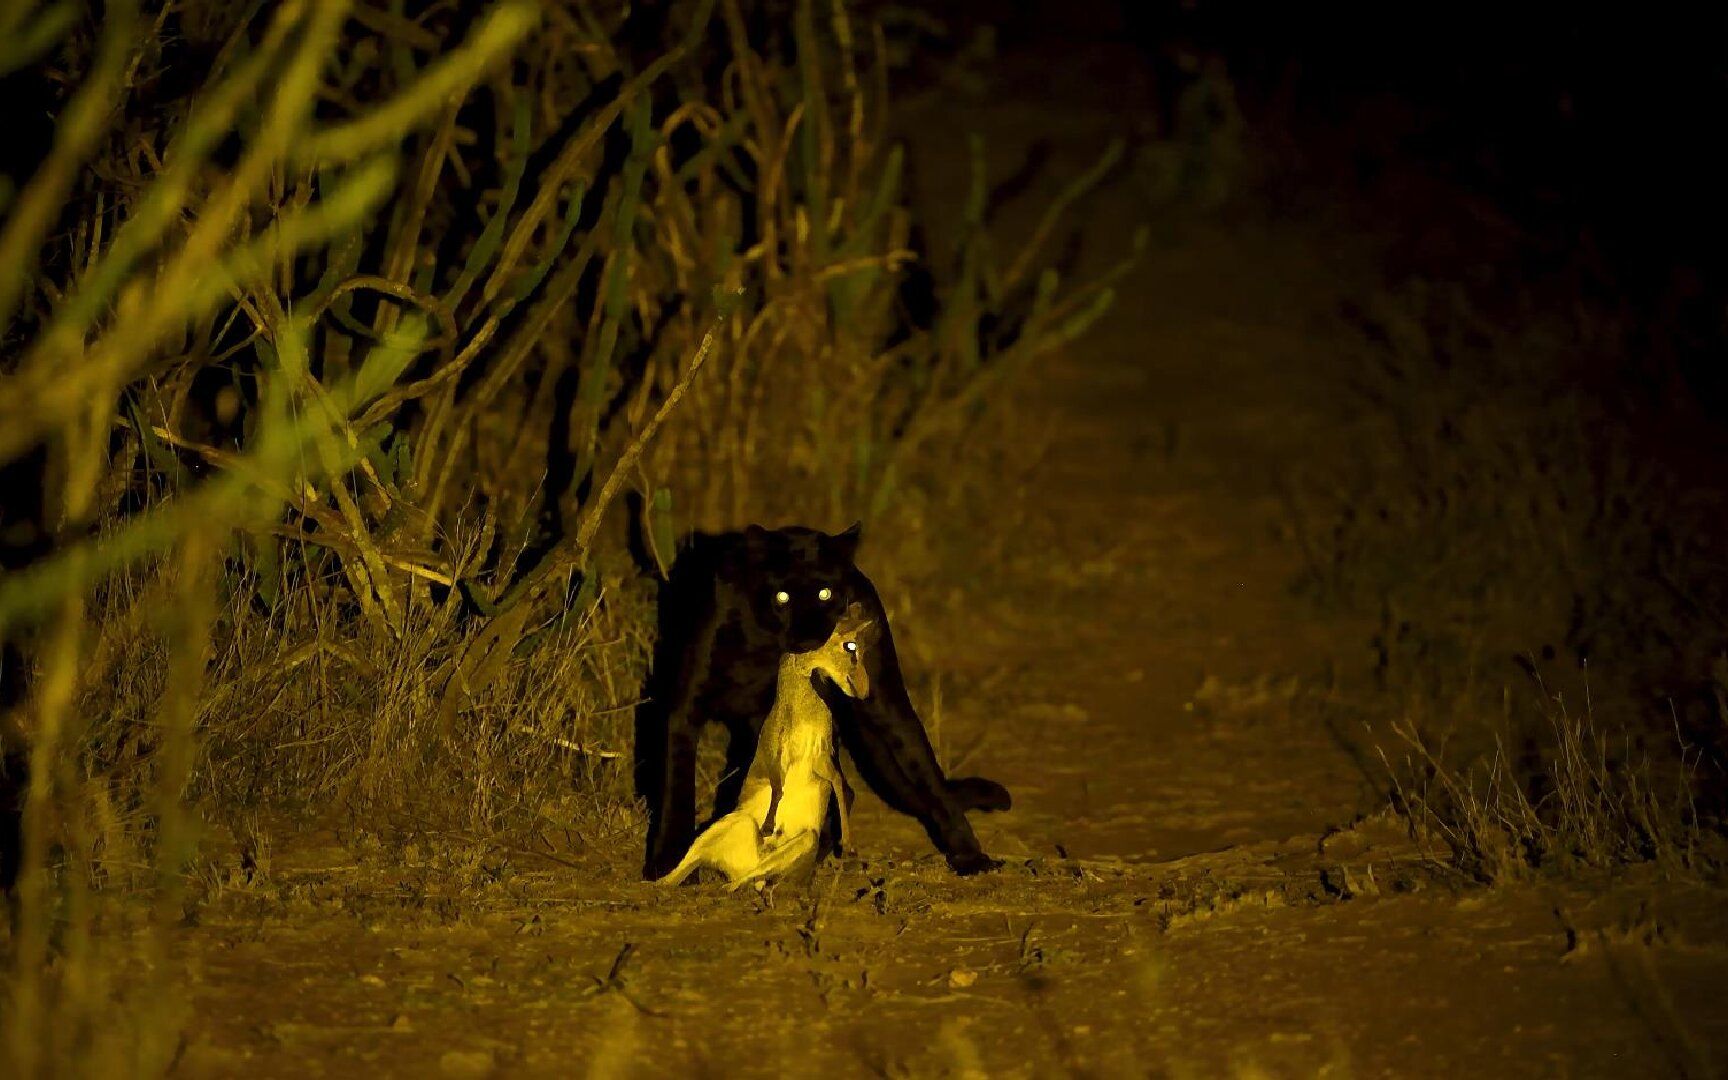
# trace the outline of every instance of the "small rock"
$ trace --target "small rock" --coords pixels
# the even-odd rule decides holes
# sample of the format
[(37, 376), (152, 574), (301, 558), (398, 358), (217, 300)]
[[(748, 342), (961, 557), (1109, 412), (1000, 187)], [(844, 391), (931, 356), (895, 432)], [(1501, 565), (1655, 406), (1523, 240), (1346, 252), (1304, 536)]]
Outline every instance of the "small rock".
[(412, 1022), (406, 1014), (397, 1014), (394, 1018), (389, 1026), (391, 1031), (401, 1033), (408, 1033), (414, 1030)]
[(949, 974), (948, 979), (949, 987), (957, 989), (964, 989), (973, 986), (978, 978), (978, 972), (969, 969), (955, 968)]

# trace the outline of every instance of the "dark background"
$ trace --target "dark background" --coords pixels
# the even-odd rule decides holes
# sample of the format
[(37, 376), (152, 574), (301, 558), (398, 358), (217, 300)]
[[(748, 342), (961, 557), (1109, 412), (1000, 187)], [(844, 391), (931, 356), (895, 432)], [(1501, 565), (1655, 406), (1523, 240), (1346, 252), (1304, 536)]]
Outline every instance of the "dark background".
[[(1721, 253), (1728, 231), (1723, 202), (1728, 182), (1722, 143), (1728, 128), (1728, 10), (1717, 4), (1269, 4), (1206, 0), (1017, 0), (1011, 3), (926, 5), (960, 31), (989, 22), (1001, 52), (1040, 55), (1056, 63), (1095, 42), (1128, 43), (1142, 68), (1143, 111), (1165, 111), (1199, 63), (1222, 61), (1260, 150), (1314, 193), (1403, 219), (1387, 223), (1420, 247), (1390, 273), (1471, 277), (1487, 289), (1560, 284), (1571, 297), (1611, 307), (1632, 320), (1636, 370), (1620, 372), (1676, 405), (1669, 379), (1680, 377), (1685, 396), (1719, 422), (1728, 412), (1728, 367), (1721, 360), (1728, 282)], [(1516, 243), (1489, 245), (1481, 219), (1486, 212), (1517, 229)], [(1417, 196), (1397, 179), (1414, 171), (1445, 186)]]

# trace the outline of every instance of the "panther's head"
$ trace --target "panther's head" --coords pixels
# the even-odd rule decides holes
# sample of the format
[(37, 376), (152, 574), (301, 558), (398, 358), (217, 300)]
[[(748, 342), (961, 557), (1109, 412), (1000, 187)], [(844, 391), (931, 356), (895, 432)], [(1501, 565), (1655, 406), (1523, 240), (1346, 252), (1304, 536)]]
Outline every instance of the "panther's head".
[(752, 525), (744, 531), (746, 566), (740, 583), (748, 592), (748, 602), (758, 624), (772, 631), (788, 652), (809, 652), (827, 643), (852, 600), (848, 581), (861, 532), (857, 524), (835, 535), (800, 527), (771, 530)]

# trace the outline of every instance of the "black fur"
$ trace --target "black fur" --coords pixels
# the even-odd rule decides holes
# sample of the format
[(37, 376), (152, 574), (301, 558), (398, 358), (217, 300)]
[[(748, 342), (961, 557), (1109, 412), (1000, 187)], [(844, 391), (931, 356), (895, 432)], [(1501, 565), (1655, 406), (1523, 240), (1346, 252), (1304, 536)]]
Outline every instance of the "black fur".
[[(965, 811), (1008, 809), (1012, 798), (1000, 784), (981, 778), (946, 778), (906, 690), (878, 593), (854, 563), (858, 528), (833, 536), (800, 526), (769, 531), (753, 525), (741, 533), (695, 534), (679, 555), (660, 593), (659, 635), (652, 672), (636, 717), (636, 780), (651, 816), (643, 874), (655, 879), (676, 866), (695, 836), (695, 753), (702, 724), (722, 723), (728, 730), (727, 769), (716, 796), (716, 815), (734, 808), (774, 694), (779, 661), (785, 653), (810, 650), (824, 643), (851, 600), (866, 605), (880, 629), (880, 640), (868, 660), (872, 694), (867, 701), (856, 701), (837, 691), (826, 693), (842, 741), (862, 777), (890, 807), (918, 818), (956, 873), (971, 874), (1000, 865), (981, 850)], [(827, 602), (817, 598), (821, 587), (833, 590)], [(775, 603), (779, 591), (788, 593), (788, 603)]]

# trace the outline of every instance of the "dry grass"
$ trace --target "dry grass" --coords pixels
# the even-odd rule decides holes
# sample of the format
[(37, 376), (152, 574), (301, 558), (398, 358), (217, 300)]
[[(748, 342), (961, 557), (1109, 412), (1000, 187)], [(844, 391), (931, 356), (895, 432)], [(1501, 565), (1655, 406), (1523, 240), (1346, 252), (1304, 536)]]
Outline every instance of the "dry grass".
[[(1399, 809), (1474, 877), (1503, 881), (1532, 871), (1650, 860), (1695, 871), (1712, 869), (1699, 844), (1721, 828), (1728, 725), (1710, 674), (1723, 646), (1725, 596), (1708, 547), (1719, 528), (1711, 489), (1643, 456), (1639, 419), (1629, 403), (1609, 401), (1589, 381), (1618, 361), (1624, 339), (1585, 304), (1565, 318), (1505, 298), (1494, 316), (1462, 287), (1416, 285), (1353, 314), (1366, 347), (1351, 376), (1369, 417), (1349, 434), (1353, 446), (1371, 448), (1351, 471), (1296, 479), (1288, 491), (1292, 532), (1306, 559), (1298, 587), (1320, 604), (1376, 620), (1370, 687), (1344, 693), (1354, 717), (1398, 716), (1388, 729), (1370, 730), (1368, 754), (1385, 764)], [(1541, 681), (1576, 687), (1571, 707)]]
[(1529, 729), (1507, 714), (1495, 729), (1490, 752), (1464, 755), (1409, 714), (1390, 726), (1402, 750), (1396, 761), (1382, 747), (1378, 754), (1391, 780), (1394, 808), (1409, 818), (1418, 840), (1432, 846), (1439, 859), (1486, 883), (1515, 881), (1540, 872), (1603, 869), (1626, 863), (1653, 862), (1669, 871), (1712, 875), (1721, 871), (1722, 844), (1699, 817), (1697, 795), (1711, 778), (1699, 750), (1677, 733), (1671, 745), (1649, 748), (1625, 725), (1596, 714), (1586, 697), (1583, 712), (1574, 712), (1559, 695), (1544, 696), (1540, 704), (1546, 728), (1538, 737), (1512, 735)]
[[(180, 918), (201, 816), (261, 850), (267, 811), (340, 815), (394, 839), (426, 830), (553, 851), (631, 825), (627, 723), (646, 657), (652, 583), (624, 552), (634, 527), (663, 565), (683, 530), (795, 519), (832, 527), (865, 518), (878, 560), (934, 550), (939, 518), (967, 512), (956, 485), (922, 487), (924, 454), (978, 440), (1000, 385), (1080, 333), (1108, 306), (1120, 268), (1073, 288), (1042, 266), (1061, 214), (1114, 160), (1115, 150), (1070, 188), (1025, 249), (998, 260), (985, 227), (982, 170), (956, 251), (917, 252), (886, 122), (889, 49), (882, 30), (834, 4), (799, 3), (789, 26), (763, 31), (741, 0), (674, 5), (664, 42), (626, 46), (620, 9), (501, 0), (471, 19), (451, 3), (286, 5), (250, 24), (224, 3), (111, 4), (100, 26), (58, 5), (13, 5), (3, 28), (32, 47), (0, 54), (0, 66), (34, 69), (62, 102), (52, 153), (6, 202), (0, 249), (0, 463), (40, 484), (44, 497), (0, 586), (0, 635), (29, 647), (31, 695), (4, 720), (7, 750), (29, 757), (27, 839), (4, 1033), (12, 1071), (159, 1072), (174, 1047), (156, 935), (117, 934), (145, 896), (157, 927)], [(925, 262), (939, 301), (928, 317), (902, 302), (906, 267)], [(134, 1017), (91, 1039), (96, 1017)], [(988, 460), (978, 444), (949, 460)]]

